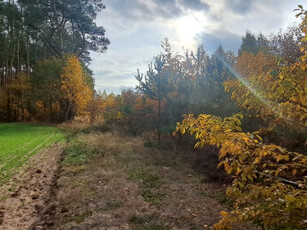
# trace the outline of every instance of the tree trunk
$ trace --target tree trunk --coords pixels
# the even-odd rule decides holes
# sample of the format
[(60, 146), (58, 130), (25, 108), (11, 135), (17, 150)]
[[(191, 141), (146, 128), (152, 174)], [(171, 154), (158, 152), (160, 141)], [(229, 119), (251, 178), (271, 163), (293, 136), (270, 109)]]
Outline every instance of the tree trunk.
[(64, 26), (62, 21), (60, 24), (59, 19), (57, 15), (57, 11), (55, 1), (53, 0), (52, 3), (54, 17), (58, 32), (59, 43), (60, 49), (60, 54), (62, 59), (64, 60), (64, 49), (63, 32), (63, 28)]
[(27, 75), (30, 76), (30, 42), (29, 35), (27, 35)]
[(5, 109), (7, 109), (6, 113), (7, 111), (6, 115), (6, 119), (7, 121), (11, 121), (11, 108), (10, 107), (11, 103), (10, 96), (9, 92), (7, 92), (7, 108)]
[(12, 30), (11, 34), (12, 33), (13, 49), (11, 52), (11, 61), (10, 65), (11, 77), (10, 77), (11, 79), (15, 77), (14, 74), (13, 70), (14, 64), (15, 54), (16, 50), (14, 49), (16, 49), (15, 42), (15, 36), (14, 23), (14, 19), (12, 22)]
[(51, 95), (49, 95), (50, 99), (49, 103), (50, 109), (50, 121), (53, 122), (54, 121), (53, 116), (52, 102)]
[(47, 48), (46, 44), (44, 42), (44, 55), (43, 60), (45, 61), (46, 60), (46, 56)]
[(35, 46), (35, 64), (37, 60), (38, 44), (37, 46), (38, 41), (38, 37), (36, 33)]
[(20, 31), (18, 32), (17, 45), (17, 60), (16, 73), (18, 74), (20, 70)]
[(65, 117), (65, 121), (67, 121), (69, 118), (69, 116), (71, 108), (71, 100), (68, 100), (68, 104), (66, 113)]
[(158, 142), (160, 146), (161, 142), (161, 132), (160, 127), (161, 123), (160, 125), (161, 113), (161, 100), (159, 97), (158, 104)]

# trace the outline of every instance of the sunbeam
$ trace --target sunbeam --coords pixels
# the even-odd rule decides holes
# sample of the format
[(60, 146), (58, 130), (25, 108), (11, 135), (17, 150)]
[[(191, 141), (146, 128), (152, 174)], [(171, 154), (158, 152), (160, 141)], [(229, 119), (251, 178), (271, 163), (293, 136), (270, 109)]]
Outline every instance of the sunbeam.
[(279, 118), (286, 121), (293, 123), (291, 124), (301, 125), (305, 128), (307, 128), (307, 126), (306, 125), (302, 123), (286, 117), (282, 115), (282, 112), (275, 108), (279, 107), (275, 105), (276, 106), (273, 105), (267, 100), (263, 97), (261, 95), (257, 90), (252, 87), (250, 83), (233, 68), (221, 55), (217, 54), (216, 55), (216, 56), (226, 67), (247, 89), (255, 96), (266, 106)]

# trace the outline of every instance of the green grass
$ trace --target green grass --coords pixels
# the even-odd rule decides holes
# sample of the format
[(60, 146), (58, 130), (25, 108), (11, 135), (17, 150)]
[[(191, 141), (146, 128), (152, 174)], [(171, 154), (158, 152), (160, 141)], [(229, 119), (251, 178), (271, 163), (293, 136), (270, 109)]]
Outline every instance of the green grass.
[(165, 194), (160, 193), (156, 191), (155, 190), (155, 189), (160, 187), (163, 183), (163, 182), (159, 177), (148, 172), (143, 169), (140, 169), (136, 168), (134, 169), (129, 171), (128, 174), (128, 179), (129, 179), (136, 182), (140, 182), (141, 184), (141, 188), (140, 193), (143, 197), (145, 201), (150, 203), (153, 204), (157, 204), (161, 201)]
[(148, 172), (143, 169), (140, 169), (136, 168), (134, 169), (129, 171), (128, 174), (129, 175), (128, 179), (129, 179), (136, 182), (141, 182), (147, 188), (151, 188), (160, 187), (163, 183), (159, 177)]
[(92, 143), (86, 143), (86, 140), (81, 140), (77, 138), (74, 139), (70, 141), (67, 147), (64, 152), (65, 152), (65, 156), (66, 156), (62, 163), (62, 165), (66, 166), (73, 165), (83, 165), (89, 158), (91, 156), (94, 154), (98, 153), (98, 150), (96, 146), (91, 144)]
[(164, 225), (159, 222), (158, 223), (153, 215), (144, 215), (142, 216), (133, 216), (128, 220), (134, 224), (133, 229), (134, 230), (170, 230), (170, 228), (169, 227)]
[(54, 143), (55, 142), (64, 140), (64, 134), (55, 127), (27, 124), (15, 123), (4, 124), (0, 124), (0, 185), (12, 177), (30, 158), (36, 154), (42, 149)]
[(216, 200), (221, 204), (226, 206), (230, 208), (232, 208), (234, 203), (234, 200), (227, 196), (224, 190), (217, 190), (215, 191), (202, 191), (197, 194), (204, 197), (206, 197), (211, 198)]

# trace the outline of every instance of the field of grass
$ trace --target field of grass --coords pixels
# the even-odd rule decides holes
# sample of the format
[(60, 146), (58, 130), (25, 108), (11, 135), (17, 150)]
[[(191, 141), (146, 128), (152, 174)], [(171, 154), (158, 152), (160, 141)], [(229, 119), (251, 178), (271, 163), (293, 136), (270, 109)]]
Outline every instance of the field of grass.
[(50, 145), (55, 142), (64, 140), (64, 134), (59, 130), (56, 127), (17, 123), (12, 123), (8, 124), (7, 123), (3, 124), (0, 124), (0, 185), (9, 179), (28, 161), (36, 154), (42, 149)]

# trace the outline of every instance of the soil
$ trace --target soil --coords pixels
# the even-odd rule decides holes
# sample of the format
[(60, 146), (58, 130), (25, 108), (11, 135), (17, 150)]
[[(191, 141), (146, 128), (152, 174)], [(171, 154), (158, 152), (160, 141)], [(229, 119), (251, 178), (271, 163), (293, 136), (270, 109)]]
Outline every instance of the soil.
[(7, 230), (34, 229), (49, 229), (53, 224), (54, 216), (57, 181), (60, 163), (63, 155), (63, 144), (56, 143), (34, 156), (13, 178), (0, 188), (1, 199), (0, 204), (0, 229)]

